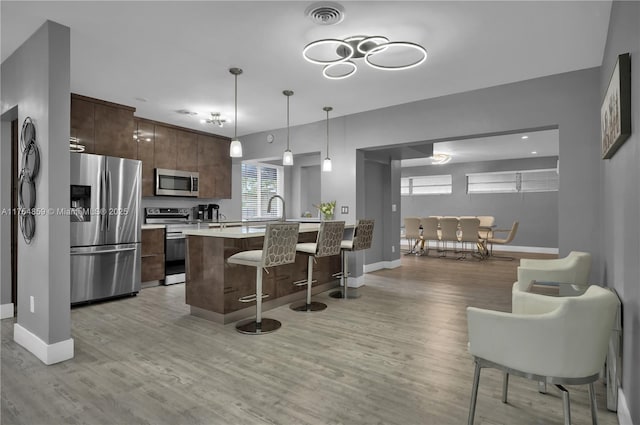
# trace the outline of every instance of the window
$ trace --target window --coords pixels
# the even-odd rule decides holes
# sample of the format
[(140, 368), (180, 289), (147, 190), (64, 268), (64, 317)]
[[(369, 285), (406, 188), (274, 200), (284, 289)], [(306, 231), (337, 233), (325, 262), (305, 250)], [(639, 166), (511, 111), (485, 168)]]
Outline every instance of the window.
[(273, 165), (253, 163), (242, 163), (242, 219), (258, 219), (265, 218), (280, 217), (282, 213), (282, 203), (278, 200), (273, 200), (271, 213), (267, 213), (268, 201), (274, 195), (282, 193), (283, 184), (282, 173), (282, 167)]
[(467, 174), (467, 193), (514, 193), (535, 192), (558, 191), (558, 175), (556, 169), (538, 169), (536, 170), (526, 170), (516, 171), (494, 172)]
[(432, 175), (430, 176), (418, 176), (403, 178), (401, 178), (401, 195), (423, 195), (446, 194), (452, 194), (452, 175)]

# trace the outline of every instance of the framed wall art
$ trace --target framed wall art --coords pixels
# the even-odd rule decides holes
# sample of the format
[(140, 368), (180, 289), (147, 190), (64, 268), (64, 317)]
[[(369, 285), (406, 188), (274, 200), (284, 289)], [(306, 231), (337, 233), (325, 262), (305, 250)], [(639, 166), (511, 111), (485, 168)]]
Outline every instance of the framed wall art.
[(610, 159), (631, 134), (631, 66), (629, 52), (618, 56), (616, 64), (610, 79), (608, 87), (601, 108), (601, 135), (602, 155), (603, 159)]

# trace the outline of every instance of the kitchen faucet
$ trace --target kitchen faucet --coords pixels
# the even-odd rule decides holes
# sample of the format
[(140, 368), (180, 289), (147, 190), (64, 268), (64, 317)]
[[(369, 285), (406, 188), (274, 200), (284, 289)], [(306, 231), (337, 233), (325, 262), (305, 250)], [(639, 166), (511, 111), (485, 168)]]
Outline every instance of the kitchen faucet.
[(283, 197), (279, 195), (275, 194), (277, 195), (274, 195), (269, 199), (267, 209), (267, 213), (271, 213), (271, 205), (274, 198), (279, 198), (282, 202), (282, 216), (280, 221), (286, 221), (285, 205), (285, 201)]

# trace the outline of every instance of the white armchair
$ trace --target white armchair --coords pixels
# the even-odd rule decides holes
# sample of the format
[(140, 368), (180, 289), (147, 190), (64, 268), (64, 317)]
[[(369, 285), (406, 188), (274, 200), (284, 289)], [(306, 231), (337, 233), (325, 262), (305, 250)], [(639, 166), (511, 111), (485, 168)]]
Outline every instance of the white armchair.
[(514, 284), (514, 290), (527, 291), (532, 281), (569, 283), (582, 286), (588, 285), (588, 280), (591, 267), (591, 254), (586, 252), (572, 251), (565, 258), (557, 259), (521, 259), (520, 264), (517, 270), (518, 275), (517, 286)]
[(571, 425), (569, 393), (562, 385), (588, 384), (593, 424), (597, 424), (597, 410), (593, 382), (597, 380), (606, 356), (610, 334), (613, 327), (618, 301), (616, 295), (604, 288), (592, 284), (583, 295), (575, 297), (552, 297), (524, 292), (513, 292), (520, 309), (518, 314), (479, 309), (472, 307), (467, 307), (469, 340), (469, 351), (475, 361), (475, 370), (468, 424), (473, 425), (481, 369), (488, 367), (500, 369), (505, 373), (502, 400), (507, 403), (508, 375), (512, 374), (555, 385), (562, 391), (564, 410), (565, 425)]

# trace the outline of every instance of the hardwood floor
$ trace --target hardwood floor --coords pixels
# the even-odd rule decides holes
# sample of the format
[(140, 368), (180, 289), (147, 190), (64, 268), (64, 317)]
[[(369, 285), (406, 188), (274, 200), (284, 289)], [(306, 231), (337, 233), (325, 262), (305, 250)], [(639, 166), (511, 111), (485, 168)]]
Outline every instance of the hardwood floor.
[[(137, 297), (72, 309), (72, 335), (75, 341), (75, 359), (47, 367), (12, 340), (13, 320), (2, 320), (1, 399), (1, 424), (399, 424), (466, 424), (474, 365), (467, 350), (466, 306), (472, 306), (510, 311), (511, 289), (518, 261), (460, 261), (403, 255), (401, 268), (368, 273), (359, 300), (332, 299), (326, 292), (315, 297), (329, 306), (324, 312), (298, 313), (285, 306), (266, 312), (265, 316), (280, 320), (284, 325), (275, 333), (258, 337), (236, 333), (234, 324), (220, 325), (189, 315), (182, 285), (145, 288)], [(547, 395), (538, 394), (536, 382), (511, 377), (508, 405), (501, 402), (501, 373), (488, 369), (482, 371), (476, 416), (476, 425), (519, 424), (563, 424), (562, 399), (551, 386)], [(591, 423), (586, 386), (570, 387), (573, 425)], [(599, 420), (602, 425), (617, 424), (616, 414), (605, 410), (604, 384), (596, 383)]]

